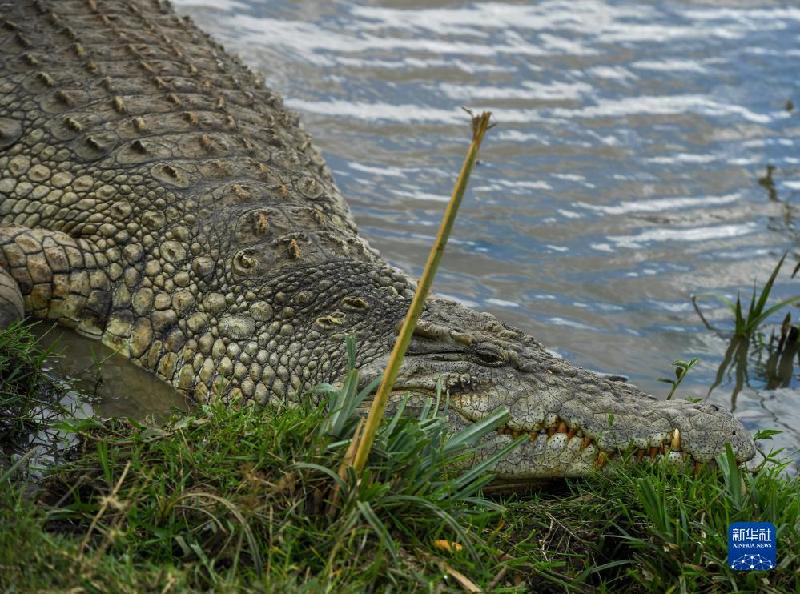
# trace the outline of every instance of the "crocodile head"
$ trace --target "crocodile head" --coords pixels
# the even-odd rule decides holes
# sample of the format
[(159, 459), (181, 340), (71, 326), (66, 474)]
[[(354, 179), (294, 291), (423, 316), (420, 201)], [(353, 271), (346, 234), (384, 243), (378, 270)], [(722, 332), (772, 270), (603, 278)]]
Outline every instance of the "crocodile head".
[[(0, 136), (0, 270), (0, 325), (20, 316), (23, 303), (29, 316), (51, 320), (101, 340), (197, 402), (218, 397), (255, 403), (289, 399), (321, 382), (336, 381), (346, 369), (345, 336), (356, 337), (359, 368), (380, 374), (391, 347), (394, 324), (404, 316), (414, 290), (410, 278), (389, 266), (357, 234), (355, 223), (324, 162), (293, 114), (245, 68), (187, 23), (177, 28), (162, 3), (118, 3), (140, 5), (134, 18), (116, 18), (116, 34), (137, 40), (161, 72), (190, 72), (176, 84), (163, 80), (146, 62), (117, 58), (101, 69), (87, 54), (86, 69), (63, 57), (66, 30), (73, 42), (84, 33), (89, 47), (99, 32), (94, 2), (45, 2), (47, 18), (31, 1), (2, 2), (6, 23), (0, 57), (14, 67), (1, 69)], [(674, 448), (699, 461), (709, 460), (730, 441), (740, 461), (753, 456), (751, 439), (731, 415), (708, 405), (656, 401), (636, 389), (580, 370), (548, 354), (533, 338), (456, 304), (432, 300), (418, 329), (396, 390), (432, 393), (441, 377), (449, 393), (454, 429), (506, 406), (512, 412), (509, 424), (490, 438), (497, 447), (521, 433), (531, 438), (497, 469), (510, 477), (577, 475), (627, 449), (657, 454)], [(115, 53), (140, 50), (129, 44)]]
[[(657, 400), (624, 382), (614, 381), (576, 367), (552, 355), (530, 336), (504, 325), (488, 314), (478, 313), (446, 300), (431, 300), (416, 330), (394, 389), (396, 397), (406, 393), (433, 395), (440, 380), (449, 397), (449, 417), (455, 429), (484, 418), (502, 406), (510, 410), (509, 422), (491, 435), (481, 456), (487, 456), (521, 434), (530, 437), (495, 468), (500, 480), (522, 480), (584, 475), (614, 458), (629, 455), (634, 459), (663, 456), (702, 463), (713, 459), (730, 443), (738, 461), (747, 461), (756, 453), (749, 433), (730, 413), (710, 404)], [(364, 369), (367, 377), (379, 374), (386, 361), (383, 357)]]

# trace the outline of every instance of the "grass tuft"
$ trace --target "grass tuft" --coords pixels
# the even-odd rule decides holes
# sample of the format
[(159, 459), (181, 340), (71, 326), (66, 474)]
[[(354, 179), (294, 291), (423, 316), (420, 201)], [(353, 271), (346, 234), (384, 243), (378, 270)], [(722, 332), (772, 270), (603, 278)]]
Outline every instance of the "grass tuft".
[(5, 442), (13, 441), (32, 430), (37, 420), (36, 410), (41, 401), (40, 395), (44, 384), (47, 380), (41, 370), (47, 354), (38, 348), (37, 341), (28, 327), (17, 321), (8, 328), (0, 331), (0, 441)]
[(31, 326), (17, 322), (0, 331), (0, 470), (16, 457), (36, 446), (36, 452), (28, 452), (27, 460), (34, 459), (37, 463), (46, 458), (53, 460), (59, 457), (59, 452), (65, 445), (64, 440), (52, 428), (57, 421), (74, 413), (64, 396), (63, 384), (43, 371), (43, 366), (50, 353), (41, 347), (39, 340), (31, 331)]

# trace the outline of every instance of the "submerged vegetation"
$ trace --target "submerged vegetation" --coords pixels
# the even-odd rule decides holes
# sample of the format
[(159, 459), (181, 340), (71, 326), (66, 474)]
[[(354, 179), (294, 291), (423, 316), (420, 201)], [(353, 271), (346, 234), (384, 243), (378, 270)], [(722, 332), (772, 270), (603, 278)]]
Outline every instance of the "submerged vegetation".
[[(77, 589), (90, 592), (241, 590), (294, 592), (431, 591), (688, 591), (795, 591), (800, 585), (800, 479), (780, 475), (782, 467), (772, 456), (752, 472), (738, 469), (730, 456), (718, 459), (719, 471), (658, 462), (614, 466), (588, 479), (562, 482), (527, 493), (487, 495), (495, 488), (485, 467), (459, 469), (458, 460), (467, 461), (481, 434), (503, 420), (501, 414), (461, 434), (448, 435), (432, 401), (410, 416), (396, 414), (384, 420), (361, 482), (352, 471), (337, 473), (358, 424), (357, 411), (366, 392), (356, 390), (357, 371), (351, 369), (342, 386), (320, 386), (318, 406), (310, 399), (299, 407), (262, 409), (211, 404), (159, 425), (152, 422), (81, 420), (70, 423), (80, 443), (70, 460), (54, 469), (36, 486), (17, 480), (24, 473), (25, 455), (0, 474), (0, 590), (16, 592)], [(770, 572), (735, 573), (725, 565), (727, 526), (732, 520), (771, 520), (778, 528), (779, 568)], [(3, 335), (4, 345), (16, 345), (30, 362), (42, 361), (33, 344)], [(41, 381), (41, 368), (33, 365), (34, 380)]]

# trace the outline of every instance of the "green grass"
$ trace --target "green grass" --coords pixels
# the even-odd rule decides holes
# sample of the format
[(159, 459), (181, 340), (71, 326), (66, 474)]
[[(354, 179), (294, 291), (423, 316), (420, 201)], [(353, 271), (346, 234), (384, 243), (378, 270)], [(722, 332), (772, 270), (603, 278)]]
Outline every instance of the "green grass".
[(0, 440), (7, 441), (14, 440), (30, 430), (35, 422), (35, 410), (45, 378), (40, 371), (46, 354), (37, 346), (37, 342), (26, 326), (16, 323), (7, 330), (0, 332)]
[[(66, 591), (111, 592), (263, 591), (267, 592), (464, 591), (472, 586), (498, 592), (657, 592), (800, 591), (800, 480), (780, 475), (781, 466), (768, 460), (754, 473), (739, 470), (729, 457), (718, 460), (720, 470), (707, 469), (697, 474), (689, 467), (665, 463), (608, 466), (608, 472), (580, 480), (561, 482), (523, 494), (487, 497), (481, 493), (490, 477), (486, 471), (460, 470), (482, 432), (501, 420), (500, 416), (471, 432), (449, 436), (433, 402), (414, 415), (385, 419), (361, 483), (351, 474), (339, 477), (339, 468), (357, 424), (355, 412), (361, 397), (352, 370), (340, 388), (321, 386), (324, 404), (262, 409), (211, 404), (162, 425), (121, 420), (73, 422), (81, 443), (72, 460), (58, 467), (36, 490), (14, 480), (16, 468), (0, 474), (0, 590), (10, 592)], [(725, 568), (727, 525), (735, 520), (768, 520), (779, 526), (779, 568), (769, 573), (737, 573)]]

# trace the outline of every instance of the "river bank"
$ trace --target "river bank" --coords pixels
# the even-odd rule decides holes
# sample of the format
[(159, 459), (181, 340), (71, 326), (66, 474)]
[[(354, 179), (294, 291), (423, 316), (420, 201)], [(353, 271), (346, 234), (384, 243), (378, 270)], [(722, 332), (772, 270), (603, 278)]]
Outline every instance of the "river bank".
[[(12, 454), (0, 477), (0, 588), (21, 592), (75, 589), (91, 592), (279, 591), (283, 592), (444, 591), (606, 591), (727, 590), (785, 592), (800, 587), (800, 478), (780, 476), (780, 465), (768, 461), (754, 471), (741, 471), (722, 458), (718, 468), (694, 468), (660, 463), (614, 464), (588, 479), (557, 482), (516, 494), (493, 494), (485, 473), (460, 483), (449, 458), (442, 456), (442, 439), (428, 430), (432, 421), (385, 422), (377, 455), (371, 459), (369, 478), (357, 486), (351, 477), (337, 481), (337, 470), (354, 425), (343, 424), (341, 434), (332, 438), (329, 410), (311, 403), (295, 408), (227, 407), (218, 403), (176, 414), (164, 423), (89, 418), (67, 421), (78, 445), (36, 485), (24, 482), (25, 459)], [(24, 326), (0, 337), (3, 378), (9, 369), (24, 369), (19, 382), (4, 381), (2, 390), (6, 409), (17, 415), (18, 429), (36, 422), (27, 405), (28, 389), (48, 385), (49, 379), (41, 373), (42, 352)], [(726, 566), (727, 526), (732, 520), (771, 520), (778, 528), (778, 568), (770, 572), (734, 572)]]

